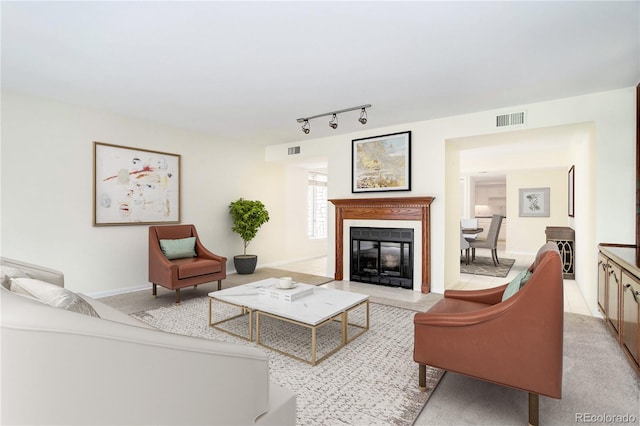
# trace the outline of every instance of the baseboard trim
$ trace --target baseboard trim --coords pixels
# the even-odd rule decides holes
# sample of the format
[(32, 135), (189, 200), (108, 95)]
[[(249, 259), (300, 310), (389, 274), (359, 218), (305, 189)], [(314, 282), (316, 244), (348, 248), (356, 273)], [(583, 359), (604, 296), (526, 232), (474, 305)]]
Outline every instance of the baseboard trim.
[(151, 291), (151, 284), (150, 283), (140, 286), (130, 287), (110, 290), (87, 293), (85, 294), (92, 298), (96, 299), (123, 294), (147, 290)]
[[(146, 283), (146, 284), (138, 286), (109, 290), (85, 293), (88, 296), (95, 299), (112, 296), (135, 292), (147, 290), (151, 291), (151, 283)], [(255, 269), (272, 268), (278, 269), (278, 266), (304, 261), (316, 259), (323, 256), (311, 256), (313, 257), (308, 257), (286, 260), (288, 261), (274, 262), (258, 265)], [(232, 275), (238, 272), (234, 269), (227, 270), (227, 275)]]

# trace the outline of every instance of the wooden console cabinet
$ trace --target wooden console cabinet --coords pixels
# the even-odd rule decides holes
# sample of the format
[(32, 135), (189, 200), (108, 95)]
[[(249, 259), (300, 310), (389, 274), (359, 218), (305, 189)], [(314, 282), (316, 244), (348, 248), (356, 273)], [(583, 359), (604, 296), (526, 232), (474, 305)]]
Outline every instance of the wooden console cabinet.
[(575, 279), (575, 231), (569, 227), (564, 227), (548, 226), (545, 231), (547, 242), (554, 242), (558, 247), (563, 263), (563, 277), (566, 279)]
[(640, 251), (640, 247), (628, 245), (600, 244), (598, 258), (598, 308), (602, 313), (606, 323), (638, 374), (640, 374), (640, 325), (640, 269), (638, 262)]

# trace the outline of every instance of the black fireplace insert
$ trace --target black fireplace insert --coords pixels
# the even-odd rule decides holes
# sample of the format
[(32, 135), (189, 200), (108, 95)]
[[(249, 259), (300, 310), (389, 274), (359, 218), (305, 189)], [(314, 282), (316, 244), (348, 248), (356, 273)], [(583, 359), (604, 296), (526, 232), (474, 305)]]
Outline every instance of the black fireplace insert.
[(350, 280), (353, 281), (413, 289), (413, 238), (414, 230), (410, 228), (390, 228), (350, 227), (351, 257)]

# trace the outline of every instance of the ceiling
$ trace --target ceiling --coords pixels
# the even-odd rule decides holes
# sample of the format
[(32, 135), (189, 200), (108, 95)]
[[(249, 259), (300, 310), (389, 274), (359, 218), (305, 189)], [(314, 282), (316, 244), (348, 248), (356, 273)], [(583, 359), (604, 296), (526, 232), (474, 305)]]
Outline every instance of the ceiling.
[(1, 88), (208, 133), (217, 139), (242, 143), (277, 144), (362, 130), (358, 110), (338, 115), (339, 127), (335, 130), (328, 127), (329, 116), (311, 120), (311, 134), (304, 135), (295, 119), (370, 103), (368, 127), (373, 128), (512, 106), (633, 86), (640, 82), (640, 1), (498, 2), (176, 2), (1, 2)]

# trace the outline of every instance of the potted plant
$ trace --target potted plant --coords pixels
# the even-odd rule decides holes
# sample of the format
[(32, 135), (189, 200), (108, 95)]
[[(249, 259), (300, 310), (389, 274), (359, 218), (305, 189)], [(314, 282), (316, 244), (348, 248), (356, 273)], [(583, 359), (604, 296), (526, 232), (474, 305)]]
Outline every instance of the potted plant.
[(269, 215), (264, 205), (261, 201), (253, 200), (246, 200), (241, 198), (229, 204), (229, 211), (233, 221), (232, 231), (240, 235), (244, 244), (244, 254), (234, 256), (234, 263), (237, 273), (242, 274), (249, 274), (253, 273), (257, 264), (257, 255), (247, 255), (247, 246), (255, 237), (260, 227), (265, 223), (269, 221)]

